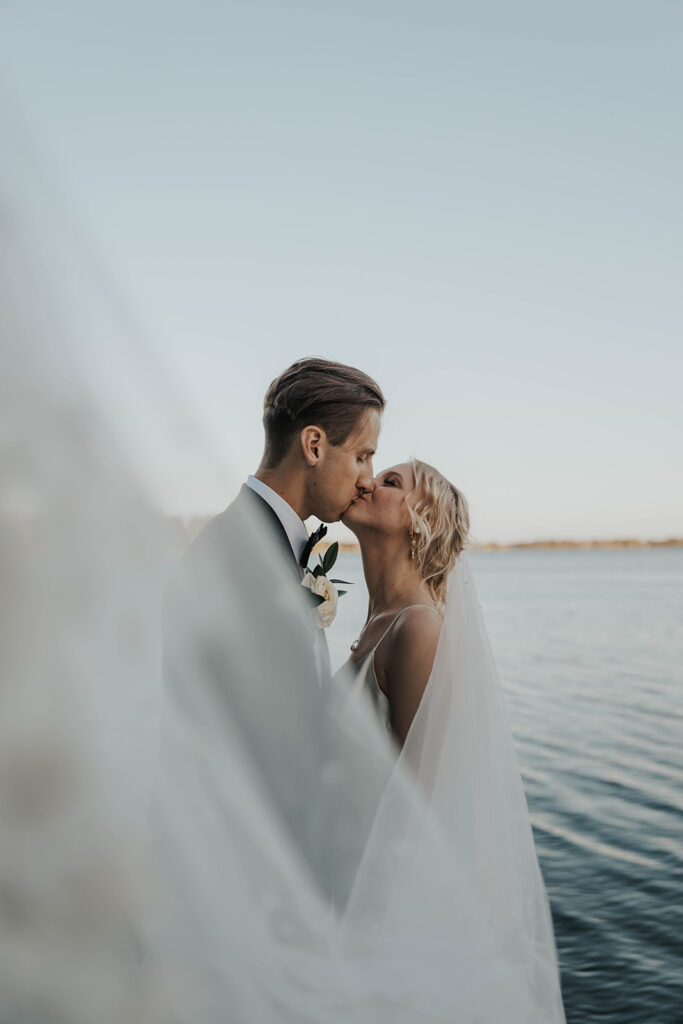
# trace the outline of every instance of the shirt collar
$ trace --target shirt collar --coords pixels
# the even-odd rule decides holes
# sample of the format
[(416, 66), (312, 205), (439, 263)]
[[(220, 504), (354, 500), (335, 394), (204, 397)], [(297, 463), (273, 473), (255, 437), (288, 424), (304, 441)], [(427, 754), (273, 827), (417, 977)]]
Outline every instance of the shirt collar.
[(284, 529), (298, 563), (308, 540), (308, 533), (302, 520), (286, 501), (280, 495), (267, 485), (251, 475), (247, 478), (246, 485), (261, 497), (273, 509)]

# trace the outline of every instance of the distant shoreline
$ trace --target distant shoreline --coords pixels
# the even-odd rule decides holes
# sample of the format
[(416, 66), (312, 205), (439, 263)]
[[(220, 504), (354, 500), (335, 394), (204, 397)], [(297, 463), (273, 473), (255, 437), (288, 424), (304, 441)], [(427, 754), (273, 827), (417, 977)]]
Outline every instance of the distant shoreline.
[[(643, 540), (629, 538), (625, 539), (597, 540), (547, 540), (511, 543), (500, 543), (492, 542), (471, 544), (468, 550), (476, 552), (531, 550), (604, 550), (627, 549), (666, 548), (683, 547), (683, 538), (671, 538), (663, 540)], [(347, 542), (339, 542), (340, 551), (359, 551), (359, 545)], [(323, 543), (321, 549), (327, 546)]]
[[(683, 547), (683, 537), (660, 540), (646, 540), (631, 538), (620, 538), (604, 540), (546, 540), (506, 543), (488, 542), (471, 544), (469, 550), (476, 552), (534, 550), (603, 550)], [(183, 531), (188, 542), (192, 540), (203, 526), (210, 520), (213, 516), (168, 516), (169, 520)], [(348, 552), (359, 551), (358, 543), (351, 541), (339, 541), (339, 550)], [(326, 550), (331, 542), (323, 541), (317, 548), (322, 551)]]
[(603, 550), (683, 547), (683, 538), (671, 538), (663, 540), (642, 540), (630, 539), (592, 540), (579, 541), (571, 540), (550, 540), (499, 544), (494, 542), (472, 545), (470, 550), (477, 551), (539, 550), (572, 549), (588, 550), (597, 549)]

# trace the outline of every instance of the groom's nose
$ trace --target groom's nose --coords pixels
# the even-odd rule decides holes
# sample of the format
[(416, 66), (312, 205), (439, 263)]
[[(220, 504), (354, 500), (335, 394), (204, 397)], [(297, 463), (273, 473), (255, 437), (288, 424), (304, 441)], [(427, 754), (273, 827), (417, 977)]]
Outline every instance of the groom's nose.
[(357, 487), (360, 493), (365, 493), (372, 492), (376, 488), (371, 466), (364, 467), (357, 480)]

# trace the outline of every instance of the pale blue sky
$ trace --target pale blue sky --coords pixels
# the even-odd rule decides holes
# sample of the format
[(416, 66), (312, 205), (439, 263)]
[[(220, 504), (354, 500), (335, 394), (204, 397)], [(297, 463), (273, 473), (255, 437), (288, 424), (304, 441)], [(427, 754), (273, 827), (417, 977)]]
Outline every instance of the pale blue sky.
[[(326, 2), (30, 2), (0, 4), (1, 85), (46, 171), (61, 188), (149, 341), (153, 356), (237, 482), (259, 462), (261, 397), (271, 378), (301, 355), (318, 354), (358, 364), (377, 378), (390, 399), (376, 467), (416, 455), (433, 462), (470, 495), (477, 539), (683, 535), (682, 288), (682, 161), (683, 9), (675, 2), (476, 3)], [(148, 446), (149, 474), (164, 505), (184, 511), (217, 511), (231, 498), (226, 482), (178, 438)], [(155, 415), (153, 397), (128, 412), (143, 434)]]

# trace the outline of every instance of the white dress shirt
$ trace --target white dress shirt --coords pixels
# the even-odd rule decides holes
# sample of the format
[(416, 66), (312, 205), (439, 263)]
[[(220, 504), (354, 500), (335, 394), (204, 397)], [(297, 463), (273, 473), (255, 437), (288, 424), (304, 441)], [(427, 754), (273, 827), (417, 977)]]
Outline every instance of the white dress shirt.
[(247, 478), (246, 485), (268, 503), (277, 516), (285, 531), (298, 564), (308, 540), (308, 533), (302, 520), (286, 501), (276, 492), (263, 482), (251, 475)]

